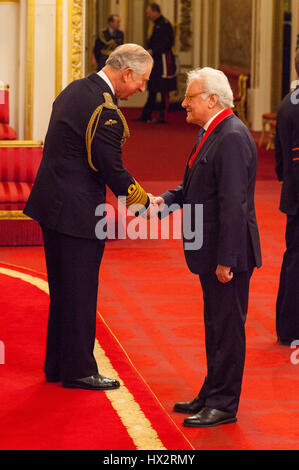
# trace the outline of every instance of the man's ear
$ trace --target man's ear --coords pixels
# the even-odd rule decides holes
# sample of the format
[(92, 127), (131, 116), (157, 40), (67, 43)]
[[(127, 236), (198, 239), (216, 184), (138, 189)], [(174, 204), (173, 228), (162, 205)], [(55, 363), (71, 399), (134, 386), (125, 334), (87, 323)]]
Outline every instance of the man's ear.
[(123, 79), (123, 80), (126, 84), (130, 78), (131, 77), (132, 77), (133, 72), (132, 68), (129, 68), (129, 67), (124, 70), (122, 75)]
[(216, 94), (212, 94), (211, 96), (210, 94), (209, 101), (209, 108), (211, 109), (217, 105), (218, 103), (218, 96)]

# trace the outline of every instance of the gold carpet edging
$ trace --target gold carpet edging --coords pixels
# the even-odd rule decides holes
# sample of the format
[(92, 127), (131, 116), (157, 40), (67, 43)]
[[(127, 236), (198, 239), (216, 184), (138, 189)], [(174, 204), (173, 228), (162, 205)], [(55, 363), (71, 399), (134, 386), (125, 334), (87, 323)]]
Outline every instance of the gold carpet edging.
[(113, 407), (117, 413), (131, 438), (133, 440), (137, 450), (167, 450), (163, 445), (156, 432), (153, 428), (150, 422), (146, 417), (134, 397), (124, 385), (118, 374), (112, 365), (109, 359), (100, 345), (98, 340), (96, 338), (94, 354), (97, 361), (100, 366), (100, 371), (104, 376), (108, 376), (119, 381), (121, 385), (119, 389), (105, 392)]
[[(166, 450), (153, 427), (142, 411), (139, 405), (135, 400), (134, 397), (125, 386), (123, 382), (119, 377), (117, 372), (113, 367), (109, 359), (96, 338), (95, 347), (95, 356), (101, 365), (101, 373), (115, 379), (119, 380), (121, 386), (119, 389), (105, 392), (113, 407), (119, 416), (129, 435), (132, 439), (135, 445), (137, 450)], [(0, 273), (15, 278), (17, 278), (34, 286), (46, 293), (49, 294), (48, 282), (34, 276), (14, 270), (6, 268), (0, 267)]]
[[(125, 355), (132, 368), (133, 368), (145, 385), (149, 391), (153, 396), (163, 411), (166, 412), (163, 406), (156, 395), (155, 394), (151, 389), (143, 377), (140, 373), (136, 368), (130, 357), (126, 351), (123, 346), (110, 328), (100, 313), (99, 311), (98, 314), (99, 315), (101, 320), (104, 324), (105, 326), (118, 344), (121, 349)], [(172, 423), (177, 430), (189, 445), (191, 450), (196, 450), (191, 443), (179, 428), (169, 415), (168, 416), (169, 418)]]

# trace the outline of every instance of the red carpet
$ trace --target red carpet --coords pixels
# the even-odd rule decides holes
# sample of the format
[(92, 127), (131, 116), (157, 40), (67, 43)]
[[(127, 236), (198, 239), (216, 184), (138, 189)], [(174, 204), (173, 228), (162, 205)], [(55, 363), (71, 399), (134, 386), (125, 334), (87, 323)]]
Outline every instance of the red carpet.
[[(1, 365), (0, 418), (1, 425), (0, 438), (0, 449), (14, 450), (112, 449), (134, 450), (139, 449), (177, 449), (190, 450), (192, 447), (167, 415), (157, 400), (129, 361), (122, 349), (98, 316), (97, 333), (101, 350), (105, 352), (118, 374), (122, 382), (122, 388), (111, 393), (64, 389), (58, 384), (48, 384), (44, 382), (42, 367), (44, 352), (48, 305), (48, 295), (38, 287), (14, 277), (19, 274), (33, 276), (33, 283), (46, 278), (33, 272), (1, 264), (0, 269), (0, 290), (6, 294), (0, 298), (1, 323), (1, 340), (5, 346), (5, 363)], [(118, 406), (123, 399), (125, 406)], [(105, 368), (105, 362), (99, 365)]]
[[(285, 217), (278, 211), (280, 187), (275, 178), (273, 151), (267, 152), (263, 146), (259, 153), (256, 205), (262, 245), (263, 265), (252, 277), (247, 325), (247, 351), (243, 387), (237, 423), (210, 429), (192, 429), (180, 427), (184, 416), (173, 413), (172, 408), (175, 401), (192, 399), (201, 385), (206, 371), (202, 306), (202, 295), (198, 279), (187, 270), (180, 240), (121, 240), (107, 243), (100, 274), (99, 309), (105, 321), (127, 353), (138, 372), (131, 369), (123, 354), (128, 374), (135, 374), (140, 380), (140, 391), (135, 385), (132, 392), (138, 403), (142, 403), (143, 378), (174, 422), (196, 449), (253, 450), (280, 450), (299, 449), (299, 387), (298, 365), (290, 363), (291, 348), (277, 345), (275, 331), (275, 304), (281, 263), (284, 250)], [(169, 124), (154, 126), (132, 122), (135, 110), (125, 110), (132, 136), (124, 148), (124, 164), (148, 190), (156, 195), (181, 181), (187, 154), (192, 147), (198, 129), (184, 124), (184, 114), (170, 114)], [(24, 308), (27, 293), (17, 291), (19, 319), (15, 322), (31, 334), (39, 336), (40, 345), (35, 358), (32, 350), (27, 360), (20, 359), (20, 369), (35, 371), (36, 377), (31, 377), (24, 397), (19, 385), (11, 394), (24, 423), (28, 423), (33, 434), (40, 436), (42, 446), (48, 438), (46, 429), (40, 433), (41, 424), (30, 420), (29, 406), (36, 407), (45, 423), (49, 421), (49, 430), (54, 429), (53, 420), (58, 419), (60, 425), (70, 431), (67, 423), (63, 424), (63, 415), (70, 416), (70, 408), (63, 398), (69, 398), (70, 392), (54, 385), (49, 387), (61, 397), (46, 403), (43, 393), (47, 386), (41, 383), (40, 363), (45, 320), (37, 315), (39, 299), (29, 312)], [(37, 271), (46, 272), (42, 248), (36, 247), (10, 249), (2, 247), (0, 251), (0, 260), (5, 263), (26, 266)], [(81, 445), (91, 449), (97, 443), (98, 447), (107, 445), (107, 436), (98, 428), (96, 436), (85, 436)], [(16, 339), (12, 328), (6, 336), (22, 355), (28, 345), (25, 335), (20, 333)], [(126, 436), (122, 434), (109, 441), (110, 448), (131, 448)], [(8, 395), (1, 412), (6, 421), (13, 425), (11, 406), (13, 402)], [(115, 341), (109, 355), (112, 364), (118, 371), (119, 343)], [(75, 412), (79, 414), (79, 399), (73, 396), (73, 407), (78, 406)], [(109, 402), (105, 402), (103, 406), (114, 420)], [(40, 392), (31, 401), (30, 394), (37, 386)], [(6, 391), (14, 388), (13, 378), (10, 377)], [(99, 405), (93, 402), (95, 416), (99, 415)], [(109, 338), (107, 328), (98, 337)], [(75, 447), (75, 439), (69, 431), (68, 438)], [(151, 422), (156, 424), (157, 420), (151, 411)], [(129, 390), (133, 380), (125, 380)], [(19, 337), (23, 338), (22, 346), (18, 346)], [(60, 448), (67, 448), (65, 439)], [(10, 311), (5, 318), (12, 318)], [(2, 374), (5, 366), (0, 365)], [(122, 364), (121, 371), (127, 371)], [(1, 442), (8, 443), (8, 437)], [(18, 443), (22, 440), (19, 434)]]

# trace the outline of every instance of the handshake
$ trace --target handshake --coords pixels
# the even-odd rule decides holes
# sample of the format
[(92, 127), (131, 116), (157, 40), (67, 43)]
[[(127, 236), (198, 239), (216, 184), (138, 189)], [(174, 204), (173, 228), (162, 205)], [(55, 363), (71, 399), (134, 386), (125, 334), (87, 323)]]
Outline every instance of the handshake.
[(151, 219), (152, 217), (157, 216), (158, 213), (162, 211), (165, 202), (163, 198), (154, 196), (150, 193), (147, 193), (149, 198), (150, 198), (150, 207), (149, 205), (147, 212), (146, 210), (145, 216), (147, 219)]

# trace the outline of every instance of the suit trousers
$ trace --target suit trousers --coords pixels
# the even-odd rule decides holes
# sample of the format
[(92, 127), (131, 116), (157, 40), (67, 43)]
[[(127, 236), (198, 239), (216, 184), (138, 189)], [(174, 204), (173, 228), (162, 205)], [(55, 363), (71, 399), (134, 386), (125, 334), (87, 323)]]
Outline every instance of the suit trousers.
[(232, 280), (225, 284), (220, 283), (214, 273), (203, 274), (199, 275), (203, 292), (204, 306), (205, 340), (206, 344), (207, 374), (203, 385), (198, 396), (202, 402), (203, 406), (229, 412), (235, 414), (239, 405), (245, 358), (245, 324), (248, 308), (249, 286), (253, 268), (246, 272), (235, 273)]
[(284, 254), (281, 270), (279, 286), (276, 305), (276, 326), (277, 336), (284, 341), (291, 341), (299, 338), (299, 212), (295, 215), (287, 215), (286, 234), (286, 250)]
[(159, 109), (159, 119), (164, 120), (165, 116), (166, 104), (166, 95), (168, 100), (168, 95), (164, 92), (163, 91), (159, 92), (154, 90), (149, 89), (147, 101), (142, 111), (142, 119), (147, 120), (151, 120), (152, 118), (152, 112), (155, 111), (156, 105), (156, 98), (158, 93), (162, 94), (161, 95), (161, 101)]
[(97, 364), (93, 354), (95, 340), (98, 284), (99, 269), (104, 250), (104, 243), (98, 240), (84, 239), (69, 236), (42, 226), (49, 287), (50, 301), (45, 364), (44, 368), (47, 377), (59, 377), (63, 381), (90, 376), (98, 373)]

